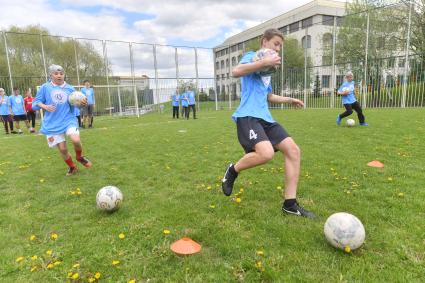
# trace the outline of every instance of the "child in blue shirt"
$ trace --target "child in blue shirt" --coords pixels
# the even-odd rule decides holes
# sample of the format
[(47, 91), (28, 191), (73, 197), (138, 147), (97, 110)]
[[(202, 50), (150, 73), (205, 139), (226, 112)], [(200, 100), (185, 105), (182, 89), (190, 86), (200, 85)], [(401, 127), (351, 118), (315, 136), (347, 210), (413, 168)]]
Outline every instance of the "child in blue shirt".
[(87, 101), (87, 106), (83, 107), (81, 111), (81, 115), (83, 116), (83, 121), (82, 125), (84, 129), (88, 123), (88, 125), (89, 129), (93, 127), (93, 113), (95, 105), (95, 97), (94, 90), (91, 86), (91, 84), (89, 80), (84, 80), (83, 84), (84, 83), (85, 87), (81, 89), (81, 92), (86, 95)]
[[(52, 65), (48, 68), (51, 81), (46, 83), (41, 86), (33, 102), (33, 109), (38, 110), (43, 109), (45, 112), (40, 132), (46, 136), (48, 144), (50, 148), (57, 147), (64, 161), (69, 167), (68, 171), (66, 175), (69, 176), (73, 175), (77, 172), (77, 168), (70, 155), (67, 148), (65, 136), (68, 136), (72, 141), (76, 154), (76, 160), (89, 169), (93, 165), (86, 157), (81, 154), (83, 150), (80, 138), (77, 120), (74, 114), (74, 107), (69, 104), (68, 97), (75, 89), (64, 81), (64, 71), (62, 67), (58, 65)], [(87, 105), (87, 99), (82, 103)]]
[(255, 52), (249, 52), (244, 55), (239, 64), (233, 69), (232, 76), (241, 78), (241, 101), (239, 106), (232, 116), (236, 123), (238, 139), (246, 154), (234, 164), (229, 164), (222, 181), (222, 192), (227, 196), (231, 195), (236, 178), (241, 171), (266, 163), (272, 159), (275, 151), (281, 151), (285, 160), (285, 183), (284, 200), (282, 206), (282, 211), (288, 214), (313, 218), (315, 213), (305, 210), (296, 200), (297, 187), (300, 171), (300, 149), (282, 126), (273, 119), (268, 107), (268, 103), (288, 103), (300, 107), (304, 106), (303, 101), (293, 98), (272, 94), (271, 75), (261, 75), (256, 72), (268, 67), (278, 67), (281, 63), (281, 59), (278, 55), (283, 43), (283, 35), (278, 29), (267, 29), (261, 39), (261, 47), (274, 50), (277, 54), (264, 57), (260, 60), (254, 61)]
[(185, 92), (180, 95), (180, 99), (182, 107), (182, 114), (183, 118), (185, 118), (189, 119), (188, 105), (188, 94), (189, 93)]
[(189, 118), (190, 113), (190, 109), (194, 110), (193, 111), (193, 119), (197, 119), (196, 116), (196, 108), (195, 106), (196, 102), (195, 98), (195, 94), (190, 85), (186, 89), (188, 100), (188, 111), (187, 118)]
[(363, 115), (361, 107), (356, 98), (355, 93), (355, 83), (353, 80), (353, 74), (350, 70), (349, 72), (347, 72), (345, 77), (346, 81), (342, 83), (342, 84), (338, 90), (337, 93), (342, 96), (342, 102), (346, 110), (344, 113), (338, 115), (336, 121), (337, 125), (340, 125), (342, 119), (349, 116), (353, 113), (353, 108), (357, 113), (360, 126), (369, 126), (365, 121), (365, 116)]
[(178, 119), (179, 117), (179, 106), (180, 96), (178, 92), (178, 87), (174, 93), (171, 98), (172, 102), (173, 112), (173, 119), (176, 118)]
[(9, 126), (12, 133), (17, 133), (14, 131), (13, 124), (13, 119), (12, 119), (10, 110), (9, 105), (9, 101), (8, 103), (9, 98), (5, 93), (4, 89), (0, 87), (0, 118), (4, 125), (6, 135), (7, 134), (9, 134)]
[(13, 90), (13, 95), (10, 96), (8, 100), (8, 104), (11, 109), (11, 114), (13, 117), (14, 122), (15, 120), (15, 125), (18, 134), (22, 134), (23, 133), (20, 127), (20, 121), (24, 121), (26, 125), (27, 128), (30, 129), (30, 126), (27, 117), (25, 109), (25, 105), (24, 98), (20, 95), (18, 87), (14, 87)]

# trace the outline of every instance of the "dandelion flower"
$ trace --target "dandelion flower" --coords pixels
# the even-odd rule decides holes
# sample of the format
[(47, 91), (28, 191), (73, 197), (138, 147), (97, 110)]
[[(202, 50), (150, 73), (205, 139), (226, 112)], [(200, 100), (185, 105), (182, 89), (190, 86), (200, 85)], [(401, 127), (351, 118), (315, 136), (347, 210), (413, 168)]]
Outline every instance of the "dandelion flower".
[(37, 266), (33, 266), (32, 268), (31, 266), (30, 272), (33, 272), (37, 270)]
[(256, 254), (259, 256), (264, 256), (264, 252), (262, 250), (258, 250), (257, 252), (256, 250)]
[(30, 241), (32, 241), (36, 240), (36, 236), (35, 235), (31, 235), (30, 237)]
[(398, 196), (402, 198), (403, 196), (404, 198), (404, 193), (400, 192), (399, 194), (398, 192)]
[(116, 265), (120, 264), (120, 261), (118, 260), (113, 260), (112, 263), (112, 265), (116, 266)]
[(92, 283), (96, 281), (96, 279), (92, 277), (91, 276), (88, 280), (89, 283)]
[(77, 263), (73, 265), (73, 268), (78, 268), (81, 266), (79, 265), (81, 264)]
[(119, 235), (119, 239), (124, 239), (125, 238), (125, 234), (124, 233), (120, 233)]
[(278, 190), (282, 190), (282, 187), (281, 186), (277, 186), (276, 189)]
[(130, 283), (136, 283), (136, 280), (135, 279), (131, 279), (127, 282)]
[(61, 264), (61, 261), (55, 261), (53, 264), (56, 266)]
[(71, 276), (73, 280), (74, 279), (75, 280), (79, 278), (79, 274), (77, 272), (75, 273)]
[(30, 258), (33, 260), (37, 260), (38, 258), (38, 256), (36, 255), (34, 255)]
[(101, 275), (101, 273), (100, 272), (96, 272), (94, 276), (95, 276), (96, 279), (100, 279)]
[(39, 179), (40, 183), (44, 183), (45, 179), (40, 179), (40, 181)]
[(18, 263), (19, 263), (24, 260), (24, 257), (21, 256), (15, 259), (17, 260), (14, 260)]
[(50, 236), (52, 240), (56, 240), (58, 238), (58, 234), (56, 233), (51, 233), (51, 236)]
[(214, 204), (210, 204), (209, 207), (213, 209), (215, 208), (215, 205)]
[(240, 203), (241, 202), (241, 198), (237, 197), (239, 198), (236, 198), (235, 202), (236, 200), (236, 203)]
[(47, 269), (52, 269), (54, 266), (54, 264), (50, 263), (47, 265)]
[(170, 234), (171, 232), (171, 231), (166, 229), (162, 231), (164, 232), (163, 233), (166, 235)]
[(47, 250), (46, 253), (47, 255), (51, 256), (53, 252), (52, 250)]
[(348, 245), (344, 247), (344, 251), (347, 253), (350, 253), (351, 251), (351, 249)]
[(263, 266), (261, 261), (256, 261), (255, 266), (257, 269), (262, 269)]

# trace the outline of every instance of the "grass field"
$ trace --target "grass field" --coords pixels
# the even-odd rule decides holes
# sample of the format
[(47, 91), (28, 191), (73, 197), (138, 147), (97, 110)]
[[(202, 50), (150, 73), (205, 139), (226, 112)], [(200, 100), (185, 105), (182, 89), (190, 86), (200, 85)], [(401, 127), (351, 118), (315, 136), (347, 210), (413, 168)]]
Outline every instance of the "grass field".
[[(0, 282), (94, 282), (96, 273), (102, 282), (179, 282), (423, 282), (425, 275), (425, 145), (425, 109), (420, 109), (365, 110), (370, 127), (337, 127), (334, 121), (339, 110), (273, 110), (274, 117), (285, 126), (302, 150), (302, 169), (298, 194), (300, 203), (318, 215), (315, 220), (283, 215), (280, 210), (283, 181), (283, 160), (280, 153), (268, 164), (241, 173), (234, 188), (242, 201), (237, 204), (235, 196), (225, 197), (220, 190), (220, 180), (229, 161), (235, 161), (243, 155), (229, 111), (200, 111), (198, 120), (172, 120), (168, 114), (150, 114), (140, 118), (112, 119), (96, 119), (94, 129), (81, 131), (86, 154), (95, 163), (92, 169), (81, 168), (76, 176), (65, 177), (66, 167), (56, 151), (48, 149), (44, 136), (0, 136), (2, 155), (0, 162)], [(323, 225), (329, 215), (341, 211), (350, 212), (362, 220), (366, 230), (365, 246), (349, 254), (331, 247), (324, 238)], [(123, 207), (112, 215), (97, 211), (95, 200), (97, 190), (106, 185), (117, 185), (124, 194)], [(202, 253), (186, 257), (177, 256), (170, 251), (169, 245), (185, 235), (202, 244)], [(386, 165), (383, 169), (370, 168), (365, 165), (376, 158)], [(75, 193), (79, 187), (81, 194)]]

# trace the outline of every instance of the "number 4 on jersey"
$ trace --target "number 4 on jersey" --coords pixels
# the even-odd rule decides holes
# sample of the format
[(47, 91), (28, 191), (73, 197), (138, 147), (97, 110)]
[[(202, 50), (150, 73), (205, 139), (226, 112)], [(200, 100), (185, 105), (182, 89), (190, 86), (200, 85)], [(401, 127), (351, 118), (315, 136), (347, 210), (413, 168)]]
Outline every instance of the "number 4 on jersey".
[(257, 135), (254, 131), (254, 130), (251, 129), (249, 132), (249, 138), (250, 140), (255, 139), (257, 139)]

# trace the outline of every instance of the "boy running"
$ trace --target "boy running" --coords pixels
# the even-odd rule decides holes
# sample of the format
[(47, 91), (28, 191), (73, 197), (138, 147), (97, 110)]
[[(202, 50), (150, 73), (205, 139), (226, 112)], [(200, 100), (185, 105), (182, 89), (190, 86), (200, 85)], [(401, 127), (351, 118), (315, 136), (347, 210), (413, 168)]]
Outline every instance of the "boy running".
[[(266, 163), (272, 159), (275, 151), (282, 152), (285, 162), (285, 188), (282, 209), (284, 213), (312, 218), (316, 215), (298, 204), (296, 197), (297, 187), (300, 171), (300, 149), (284, 128), (273, 119), (268, 108), (268, 102), (275, 103), (289, 103), (295, 106), (304, 106), (303, 102), (297, 99), (279, 96), (272, 93), (271, 80), (271, 75), (261, 76), (255, 73), (268, 66), (278, 66), (282, 63), (279, 55), (266, 57), (253, 63), (254, 52), (245, 53), (238, 66), (233, 69), (232, 76), (241, 78), (242, 93), (240, 105), (231, 117), (236, 121), (238, 138), (246, 153), (236, 164), (229, 164), (222, 181), (222, 190), (227, 197), (231, 195), (236, 178), (241, 171)], [(283, 43), (283, 35), (277, 29), (269, 29), (264, 32), (261, 41), (261, 47), (271, 49), (279, 53)]]

